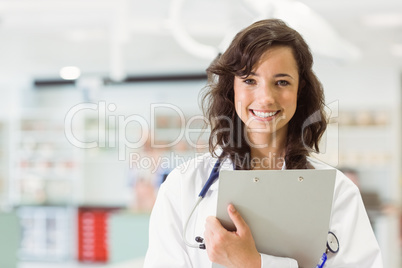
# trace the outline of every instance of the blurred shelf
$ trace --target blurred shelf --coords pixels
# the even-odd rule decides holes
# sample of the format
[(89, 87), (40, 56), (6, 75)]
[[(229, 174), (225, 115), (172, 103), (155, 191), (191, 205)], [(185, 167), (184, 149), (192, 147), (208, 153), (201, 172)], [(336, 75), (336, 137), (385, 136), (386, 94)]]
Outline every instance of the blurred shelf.
[(71, 250), (71, 241), (70, 237), (73, 232), (72, 217), (75, 210), (67, 206), (57, 205), (51, 206), (49, 203), (47, 206), (39, 205), (22, 205), (18, 207), (17, 211), (20, 221), (22, 233), (21, 242), (19, 253), (19, 258), (22, 260), (29, 260), (33, 261), (37, 260), (58, 261), (64, 261), (69, 259), (73, 256)]

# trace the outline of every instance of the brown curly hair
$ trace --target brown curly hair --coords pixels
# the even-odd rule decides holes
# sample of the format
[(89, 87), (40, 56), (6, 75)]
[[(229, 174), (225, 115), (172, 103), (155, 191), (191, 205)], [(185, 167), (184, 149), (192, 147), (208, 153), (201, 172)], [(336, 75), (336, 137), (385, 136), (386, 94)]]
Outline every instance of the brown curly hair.
[[(288, 124), (288, 133), (285, 152), (286, 169), (304, 169), (309, 168), (306, 156), (312, 151), (319, 152), (318, 143), (326, 128), (327, 124), (324, 111), (324, 95), (322, 86), (312, 69), (313, 63), (313, 57), (307, 44), (299, 33), (286, 25), (283, 21), (276, 19), (269, 19), (256, 22), (238, 33), (235, 37), (227, 50), (216, 58), (207, 69), (208, 83), (202, 98), (202, 105), (204, 113), (211, 127), (211, 134), (209, 140), (209, 149), (211, 153), (221, 159), (230, 158), (237, 169), (250, 169), (250, 147), (244, 135), (245, 126), (235, 111), (234, 96), (234, 76), (247, 77), (251, 72), (263, 54), (273, 46), (285, 46), (291, 48), (297, 64), (300, 79), (299, 83), (296, 112)], [(218, 148), (222, 148), (222, 153), (217, 155)]]

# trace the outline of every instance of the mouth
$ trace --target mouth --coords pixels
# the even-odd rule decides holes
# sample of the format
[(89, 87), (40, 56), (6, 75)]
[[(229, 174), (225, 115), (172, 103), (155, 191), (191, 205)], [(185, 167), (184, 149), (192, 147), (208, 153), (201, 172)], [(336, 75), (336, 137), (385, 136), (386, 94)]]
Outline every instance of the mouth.
[(280, 111), (281, 110), (274, 111), (270, 111), (256, 110), (250, 109), (250, 111), (257, 119), (264, 120), (270, 120), (274, 118)]

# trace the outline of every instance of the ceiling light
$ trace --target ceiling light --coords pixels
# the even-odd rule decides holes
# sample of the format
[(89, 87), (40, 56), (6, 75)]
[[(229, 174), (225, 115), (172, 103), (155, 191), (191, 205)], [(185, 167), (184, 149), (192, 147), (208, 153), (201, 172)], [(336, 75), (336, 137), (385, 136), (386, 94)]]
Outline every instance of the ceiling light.
[(69, 80), (74, 80), (80, 77), (81, 72), (79, 68), (74, 66), (68, 66), (61, 68), (61, 69), (59, 73), (62, 79)]

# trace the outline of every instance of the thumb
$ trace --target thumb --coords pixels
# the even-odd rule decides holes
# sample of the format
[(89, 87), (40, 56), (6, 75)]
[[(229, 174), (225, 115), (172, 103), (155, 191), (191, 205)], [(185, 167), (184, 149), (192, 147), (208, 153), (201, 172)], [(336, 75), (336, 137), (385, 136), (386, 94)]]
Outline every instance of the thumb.
[(240, 214), (235, 208), (233, 205), (234, 204), (229, 204), (228, 207), (228, 212), (229, 216), (233, 222), (236, 228), (236, 233), (242, 234), (243, 233), (248, 231), (249, 230), (248, 226)]

